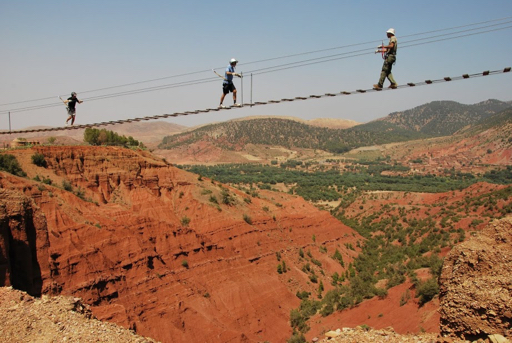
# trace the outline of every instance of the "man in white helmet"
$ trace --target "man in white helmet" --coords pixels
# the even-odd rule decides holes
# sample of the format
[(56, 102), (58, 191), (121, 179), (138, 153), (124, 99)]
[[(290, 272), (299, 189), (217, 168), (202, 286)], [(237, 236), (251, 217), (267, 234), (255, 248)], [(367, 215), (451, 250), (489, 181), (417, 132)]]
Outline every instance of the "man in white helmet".
[(386, 31), (389, 41), (388, 45), (383, 45), (379, 46), (376, 52), (385, 52), (385, 58), (382, 69), (380, 77), (378, 84), (374, 84), (373, 87), (376, 90), (382, 90), (386, 76), (391, 83), (392, 84), (388, 87), (393, 89), (397, 88), (397, 84), (393, 77), (392, 72), (391, 74), (392, 67), (396, 60), (397, 48), (397, 39), (395, 36), (395, 31), (392, 27)]
[(226, 108), (223, 103), (225, 97), (229, 92), (233, 92), (233, 99), (234, 105), (232, 106), (238, 107), (242, 106), (236, 102), (236, 97), (237, 91), (233, 83), (233, 76), (241, 77), (240, 74), (235, 73), (235, 68), (238, 61), (233, 57), (230, 61), (230, 65), (226, 68), (225, 73), (223, 84), (223, 93), (221, 97), (220, 102), (219, 108)]

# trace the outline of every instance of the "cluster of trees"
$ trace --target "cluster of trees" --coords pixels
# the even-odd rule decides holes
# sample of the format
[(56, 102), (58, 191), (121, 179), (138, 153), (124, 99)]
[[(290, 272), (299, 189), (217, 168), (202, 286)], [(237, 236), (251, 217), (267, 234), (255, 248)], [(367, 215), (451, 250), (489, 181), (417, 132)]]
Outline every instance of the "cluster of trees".
[[(290, 323), (294, 333), (291, 340), (298, 341), (309, 329), (306, 321), (317, 312), (326, 317), (334, 312), (355, 306), (364, 300), (376, 296), (385, 298), (388, 289), (404, 282), (408, 276), (416, 287), (416, 296), (421, 304), (428, 302), (439, 293), (437, 281), (440, 274), (443, 260), (437, 254), (441, 248), (451, 243), (451, 237), (448, 231), (440, 230), (432, 219), (418, 220), (419, 219), (402, 220), (401, 216), (392, 216), (388, 218), (381, 215), (391, 209), (385, 208), (379, 213), (372, 214), (356, 219), (349, 219), (341, 214), (337, 217), (346, 224), (353, 228), (366, 238), (363, 244), (358, 243), (361, 249), (360, 253), (348, 266), (343, 274), (333, 273), (331, 284), (336, 287), (323, 295), (318, 293), (317, 299), (311, 298), (311, 294), (304, 291), (296, 293), (301, 300), (299, 308), (292, 310), (290, 314)], [(418, 268), (430, 268), (431, 277), (424, 281), (419, 280), (415, 272)], [(310, 275), (315, 273), (310, 264), (306, 263), (303, 268), (303, 272)], [(340, 252), (337, 249), (331, 257), (344, 265)], [(377, 281), (387, 279), (386, 288), (376, 288)], [(300, 249), (299, 257), (308, 259)], [(428, 257), (426, 252), (433, 252)]]
[(413, 192), (429, 192), (436, 193), (463, 189), (478, 181), (490, 180), (491, 176), (494, 182), (512, 183), (512, 178), (506, 171), (500, 172), (488, 173), (484, 177), (478, 178), (471, 174), (463, 173), (449, 173), (445, 176), (425, 175), (416, 175), (394, 176), (382, 175), (383, 171), (405, 172), (409, 168), (399, 165), (392, 165), (385, 162), (361, 162), (367, 166), (359, 166), (342, 170), (335, 169), (307, 171), (294, 168), (302, 164), (296, 161), (292, 162), (287, 161), (283, 167), (275, 165), (240, 164), (231, 164), (211, 166), (179, 166), (182, 168), (197, 174), (215, 179), (223, 183), (236, 184), (253, 184), (262, 189), (270, 189), (277, 183), (284, 183), (292, 186), (291, 192), (301, 196), (308, 201), (334, 201), (353, 196), (346, 189), (353, 188), (362, 191), (375, 191), (379, 190)]
[(486, 172), (483, 177), (490, 182), (498, 184), (512, 184), (512, 166), (507, 166), (506, 169), (496, 170), (491, 170), (490, 172)]
[(84, 132), (84, 142), (88, 143), (92, 145), (109, 145), (129, 147), (137, 147), (144, 148), (143, 143), (136, 140), (131, 136), (128, 137), (122, 136), (113, 131), (111, 131), (104, 129), (86, 128)]
[(491, 192), (486, 194), (478, 195), (474, 197), (468, 197), (462, 201), (456, 204), (461, 209), (468, 213), (472, 210), (475, 212), (479, 207), (483, 207), (485, 211), (485, 216), (491, 218), (495, 217), (496, 218), (512, 213), (512, 200), (512, 186), (508, 186), (508, 187)]

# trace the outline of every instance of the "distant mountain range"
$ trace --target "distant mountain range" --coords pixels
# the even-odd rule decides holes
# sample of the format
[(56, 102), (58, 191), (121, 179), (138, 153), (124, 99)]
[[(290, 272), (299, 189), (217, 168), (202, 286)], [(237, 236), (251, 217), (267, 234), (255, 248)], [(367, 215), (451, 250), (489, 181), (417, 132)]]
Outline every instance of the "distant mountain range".
[[(201, 142), (225, 150), (240, 150), (248, 144), (260, 145), (279, 146), (289, 149), (295, 148), (312, 149), (318, 149), (336, 153), (344, 152), (358, 147), (452, 135), (463, 129), (467, 130), (482, 122), (487, 121), (498, 113), (510, 107), (510, 103), (497, 100), (489, 100), (473, 105), (466, 105), (451, 101), (436, 101), (401, 112), (394, 112), (383, 118), (367, 123), (343, 129), (313, 126), (303, 122), (281, 118), (252, 118), (248, 120), (239, 120), (207, 125), (196, 129), (164, 137), (158, 149), (174, 149)], [(491, 122), (498, 123), (503, 119), (497, 118)]]
[(466, 105), (451, 101), (436, 101), (416, 107), (412, 109), (401, 112), (393, 112), (386, 117), (378, 120), (396, 125), (404, 129), (422, 133), (433, 137), (451, 135), (463, 128), (471, 126), (489, 118), (511, 106), (509, 103), (493, 99), (471, 105)]

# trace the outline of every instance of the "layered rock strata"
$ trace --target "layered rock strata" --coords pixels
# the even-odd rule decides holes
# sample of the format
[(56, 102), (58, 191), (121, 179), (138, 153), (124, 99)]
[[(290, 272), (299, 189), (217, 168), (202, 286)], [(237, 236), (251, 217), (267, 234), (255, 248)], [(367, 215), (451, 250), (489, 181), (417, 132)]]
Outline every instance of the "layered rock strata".
[[(356, 246), (360, 236), (324, 211), (320, 211), (300, 198), (288, 194), (253, 190), (249, 192), (231, 188), (183, 171), (146, 153), (119, 148), (89, 147), (42, 147), (17, 151), (16, 155), (30, 179), (20, 178), (0, 172), (0, 189), (3, 193), (0, 220), (2, 224), (0, 271), (5, 285), (13, 285), (32, 294), (70, 295), (82, 298), (97, 318), (111, 321), (163, 342), (236, 342), (283, 341), (290, 337), (289, 312), (300, 304), (296, 291), (315, 292), (317, 287), (301, 269), (308, 260), (300, 257), (299, 249), (310, 253), (322, 266), (311, 265), (319, 279), (330, 289), (329, 275), (345, 271), (331, 256), (337, 248), (341, 252), (347, 265), (358, 252), (345, 248), (345, 243)], [(33, 166), (29, 158), (36, 152), (45, 155), (46, 168)], [(277, 273), (277, 266), (286, 264), (285, 273)], [(16, 281), (20, 275), (30, 275), (30, 280)], [(52, 185), (30, 180), (34, 178), (48, 180)]]

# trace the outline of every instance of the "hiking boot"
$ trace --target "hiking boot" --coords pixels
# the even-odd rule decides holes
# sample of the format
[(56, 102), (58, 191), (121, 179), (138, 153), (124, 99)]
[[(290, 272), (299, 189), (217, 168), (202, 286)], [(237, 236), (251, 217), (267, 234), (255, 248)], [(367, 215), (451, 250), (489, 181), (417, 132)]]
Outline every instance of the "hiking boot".
[(374, 90), (382, 90), (382, 86), (378, 85), (379, 84), (374, 84), (373, 87)]
[(389, 86), (390, 87), (388, 88), (395, 89), (399, 86), (396, 84), (392, 84)]
[(232, 106), (235, 107), (242, 107), (241, 104), (237, 103), (236, 103)]
[(221, 104), (221, 106), (220, 104), (218, 108), (221, 109), (226, 109), (227, 107)]

